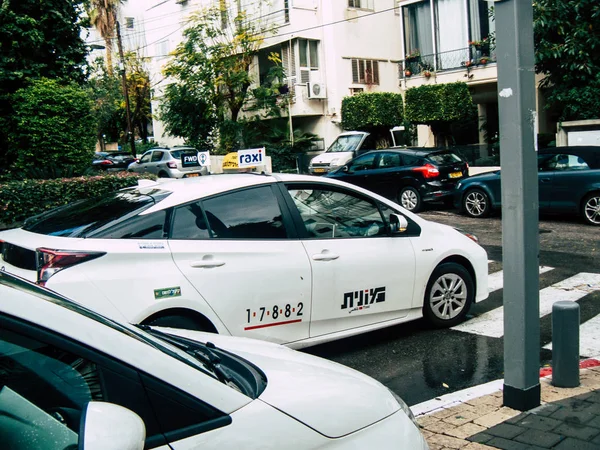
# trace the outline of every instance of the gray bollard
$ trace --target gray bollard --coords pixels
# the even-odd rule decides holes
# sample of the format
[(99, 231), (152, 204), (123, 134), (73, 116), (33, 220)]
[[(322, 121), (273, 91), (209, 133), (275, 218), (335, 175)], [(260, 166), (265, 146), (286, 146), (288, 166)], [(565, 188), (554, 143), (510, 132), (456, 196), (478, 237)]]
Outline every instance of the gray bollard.
[(579, 340), (580, 308), (578, 303), (570, 301), (560, 301), (553, 304), (552, 313), (552, 383), (554, 386), (567, 388), (579, 386), (580, 382), (579, 377)]

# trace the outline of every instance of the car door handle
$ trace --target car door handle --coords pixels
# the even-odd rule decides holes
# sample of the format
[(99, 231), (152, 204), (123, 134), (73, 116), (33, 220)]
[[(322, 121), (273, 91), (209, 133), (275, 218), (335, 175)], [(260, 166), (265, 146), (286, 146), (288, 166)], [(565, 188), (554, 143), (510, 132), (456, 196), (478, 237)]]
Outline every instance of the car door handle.
[(326, 261), (335, 260), (339, 258), (339, 255), (332, 253), (331, 254), (328, 250), (318, 254), (312, 255), (312, 259), (318, 261)]
[(540, 178), (540, 181), (543, 183), (549, 182), (552, 180), (549, 178)]
[(224, 263), (226, 262), (217, 260), (210, 258), (212, 259), (205, 259), (198, 261), (192, 261), (190, 264), (191, 267), (196, 268), (211, 268), (220, 267), (226, 264)]

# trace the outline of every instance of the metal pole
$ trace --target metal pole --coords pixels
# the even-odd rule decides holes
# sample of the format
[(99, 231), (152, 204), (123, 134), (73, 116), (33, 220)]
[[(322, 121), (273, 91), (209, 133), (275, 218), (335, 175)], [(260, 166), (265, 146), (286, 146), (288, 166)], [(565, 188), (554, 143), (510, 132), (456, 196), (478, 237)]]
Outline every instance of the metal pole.
[(533, 9), (531, 0), (506, 0), (495, 3), (499, 107), (502, 197), (503, 270), (504, 274), (504, 368), (505, 374), (503, 395), (504, 405), (519, 410), (527, 410), (540, 405), (539, 369), (540, 365), (539, 280), (538, 189), (537, 158), (534, 146), (535, 94), (533, 30)]
[(135, 135), (131, 120), (130, 104), (129, 99), (127, 82), (126, 75), (126, 69), (122, 44), (120, 29), (120, 24), (117, 20), (116, 25), (118, 47), (121, 65), (122, 82), (126, 108), (127, 128), (127, 134), (130, 139), (131, 151), (133, 156), (136, 157), (135, 140)]

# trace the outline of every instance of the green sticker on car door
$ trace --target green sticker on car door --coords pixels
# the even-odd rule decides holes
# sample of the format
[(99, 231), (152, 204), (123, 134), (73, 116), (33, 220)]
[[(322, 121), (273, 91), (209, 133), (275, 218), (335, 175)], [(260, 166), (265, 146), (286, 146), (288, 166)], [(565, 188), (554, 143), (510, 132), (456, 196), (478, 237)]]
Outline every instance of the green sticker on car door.
[(155, 300), (171, 297), (176, 297), (181, 296), (181, 288), (179, 287), (172, 287), (170, 288), (166, 288), (156, 289), (154, 290), (154, 294)]

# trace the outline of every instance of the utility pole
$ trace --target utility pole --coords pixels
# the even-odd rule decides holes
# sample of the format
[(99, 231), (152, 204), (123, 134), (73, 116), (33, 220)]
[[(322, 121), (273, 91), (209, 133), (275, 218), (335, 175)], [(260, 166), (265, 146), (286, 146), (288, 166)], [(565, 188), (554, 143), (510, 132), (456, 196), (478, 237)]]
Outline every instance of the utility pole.
[(540, 384), (539, 380), (540, 352), (539, 287), (539, 246), (537, 157), (534, 142), (536, 116), (535, 93), (533, 25), (533, 9), (531, 0), (504, 0), (495, 2), (496, 30), (500, 134), (504, 288), (504, 376), (503, 405), (522, 411), (532, 409), (540, 404)]
[(130, 139), (131, 151), (133, 156), (136, 157), (135, 140), (135, 136), (133, 127), (132, 127), (130, 106), (126, 76), (126, 69), (122, 44), (120, 29), (120, 24), (117, 20), (116, 26), (118, 45), (119, 54), (120, 58), (123, 92), (124, 93), (126, 109), (127, 127), (127, 134)]

